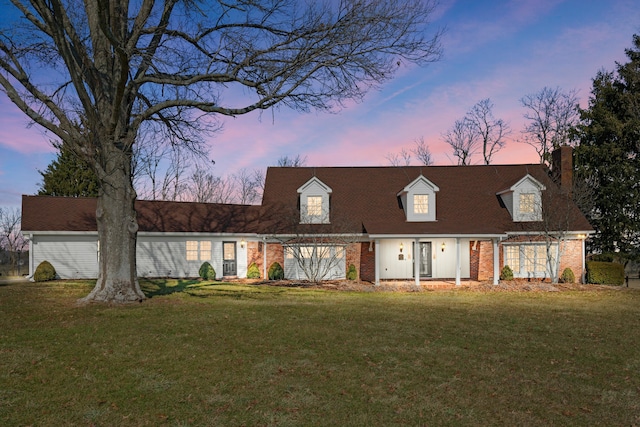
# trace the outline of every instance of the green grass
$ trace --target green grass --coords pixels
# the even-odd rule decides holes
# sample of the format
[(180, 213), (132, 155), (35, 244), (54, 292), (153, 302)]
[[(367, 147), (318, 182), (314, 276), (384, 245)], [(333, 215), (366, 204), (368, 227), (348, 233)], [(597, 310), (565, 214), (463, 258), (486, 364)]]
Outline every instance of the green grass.
[(142, 284), (150, 299), (144, 303), (120, 307), (75, 305), (76, 300), (89, 292), (92, 284), (81, 282), (0, 285), (0, 425), (192, 426), (291, 425), (509, 425), (640, 425), (640, 290), (588, 292), (528, 293), (489, 292), (355, 293), (181, 281), (147, 281)]

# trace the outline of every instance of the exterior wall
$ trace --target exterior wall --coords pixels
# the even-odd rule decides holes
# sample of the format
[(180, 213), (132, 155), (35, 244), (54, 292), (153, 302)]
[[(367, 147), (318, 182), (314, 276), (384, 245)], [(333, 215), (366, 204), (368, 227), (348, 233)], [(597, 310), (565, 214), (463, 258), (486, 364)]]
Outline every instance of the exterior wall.
[[(138, 237), (137, 248), (137, 269), (139, 277), (198, 277), (200, 266), (205, 262), (209, 262), (215, 270), (217, 279), (223, 278), (223, 242), (236, 242), (236, 269), (238, 277), (246, 277), (247, 271), (247, 259), (248, 249), (247, 242), (242, 249), (239, 238), (221, 237), (212, 238), (204, 236), (147, 236), (143, 235)], [(186, 241), (211, 241), (211, 259), (186, 260)]]
[(348, 271), (349, 265), (353, 264), (355, 266), (357, 273), (357, 278), (359, 279), (361, 278), (360, 267), (360, 262), (362, 246), (360, 243), (353, 243), (348, 246), (346, 250), (346, 266), (347, 270), (344, 272)]
[[(375, 282), (375, 257), (376, 245), (372, 242), (363, 242), (360, 246), (359, 278), (364, 281)], [(354, 264), (357, 266), (359, 264)]]
[[(380, 241), (380, 248), (376, 248), (380, 253), (380, 279), (410, 279), (414, 277), (414, 239), (389, 239)], [(421, 242), (431, 242), (431, 261), (432, 273), (431, 278), (438, 279), (452, 278), (456, 277), (456, 239), (437, 238), (431, 240), (422, 238)], [(469, 247), (470, 243), (469, 239), (460, 239), (460, 254), (461, 278), (470, 279), (471, 264)], [(402, 252), (400, 252), (400, 244), (402, 244)], [(444, 242), (444, 250), (441, 249)]]
[(476, 251), (478, 254), (479, 261), (478, 262), (478, 274), (476, 280), (481, 281), (492, 281), (494, 274), (494, 263), (493, 256), (494, 258), (493, 242), (490, 240), (486, 241), (478, 241), (476, 247)]
[(55, 269), (58, 276), (62, 279), (86, 279), (97, 278), (98, 274), (98, 240), (97, 235), (36, 235), (32, 236), (31, 247), (33, 262), (30, 273), (32, 275), (39, 264), (44, 261), (50, 262)]
[(267, 243), (262, 247), (266, 246), (267, 256), (267, 261), (266, 270), (268, 276), (268, 269), (274, 262), (278, 262), (284, 269), (284, 249), (280, 243)]
[[(558, 272), (558, 276), (559, 278), (565, 268), (571, 268), (578, 283), (584, 275), (583, 264), (582, 240), (578, 239), (566, 239), (560, 248), (560, 253), (561, 257)], [(544, 237), (540, 236), (516, 236), (502, 242), (503, 243), (544, 243)], [(504, 265), (504, 247), (501, 243), (500, 248), (500, 270)]]
[(263, 267), (264, 263), (263, 254), (263, 249), (264, 245), (262, 241), (251, 241), (247, 243), (247, 268), (253, 263), (257, 264), (260, 274), (260, 278), (264, 279), (263, 274)]

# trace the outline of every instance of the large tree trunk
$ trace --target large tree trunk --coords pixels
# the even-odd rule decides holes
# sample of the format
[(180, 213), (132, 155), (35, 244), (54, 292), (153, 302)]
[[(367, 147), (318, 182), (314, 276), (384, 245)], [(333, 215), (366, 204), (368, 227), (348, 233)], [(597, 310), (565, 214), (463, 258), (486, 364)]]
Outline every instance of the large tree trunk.
[(107, 156), (105, 175), (100, 178), (102, 186), (98, 200), (96, 216), (99, 240), (99, 273), (97, 282), (91, 293), (80, 301), (81, 303), (96, 302), (124, 303), (141, 301), (146, 298), (141, 290), (137, 279), (136, 262), (136, 243), (138, 227), (134, 205), (136, 196), (131, 180), (130, 169), (131, 155), (113, 147)]

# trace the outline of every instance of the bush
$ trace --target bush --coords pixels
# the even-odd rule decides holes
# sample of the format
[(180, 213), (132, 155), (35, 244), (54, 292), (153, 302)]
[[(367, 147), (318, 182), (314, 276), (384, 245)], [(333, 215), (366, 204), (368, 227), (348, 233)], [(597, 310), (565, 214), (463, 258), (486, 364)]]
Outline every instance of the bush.
[(202, 279), (207, 280), (215, 280), (216, 276), (216, 274), (215, 270), (211, 265), (209, 262), (204, 262), (201, 266), (199, 270), (199, 275)]
[(500, 280), (513, 280), (514, 276), (513, 277), (513, 272), (510, 266), (509, 265), (505, 265), (502, 269), (500, 275)]
[(249, 265), (247, 272), (247, 278), (251, 279), (255, 279), (260, 278), (260, 272), (259, 268), (255, 262)]
[(33, 278), (35, 282), (39, 282), (52, 280), (56, 278), (56, 273), (55, 269), (52, 264), (47, 261), (42, 261), (37, 267), (34, 274)]
[(590, 261), (586, 263), (587, 275), (587, 283), (594, 284), (599, 284), (622, 285), (625, 279), (624, 266), (618, 263), (594, 261)]
[(357, 271), (355, 265), (351, 264), (350, 264), (347, 271), (346, 276), (347, 279), (350, 280), (356, 280), (357, 278)]
[(613, 254), (609, 253), (601, 253), (603, 254), (598, 254), (592, 255), (590, 260), (592, 261), (603, 262), (614, 262), (615, 258)]
[(269, 268), (268, 272), (268, 276), (269, 280), (280, 280), (284, 279), (284, 271), (282, 267), (278, 262), (274, 262)]
[(565, 268), (562, 273), (560, 278), (560, 282), (563, 283), (568, 283), (572, 284), (575, 283), (575, 276), (573, 272), (570, 268)]

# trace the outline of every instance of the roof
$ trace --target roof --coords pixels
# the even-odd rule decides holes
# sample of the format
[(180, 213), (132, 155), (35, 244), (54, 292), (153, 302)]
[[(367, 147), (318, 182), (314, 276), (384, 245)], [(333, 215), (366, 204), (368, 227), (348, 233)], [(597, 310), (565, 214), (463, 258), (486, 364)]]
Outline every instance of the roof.
[[(332, 223), (336, 217), (357, 219), (366, 233), (376, 235), (424, 235), (428, 234), (495, 235), (523, 230), (523, 224), (514, 222), (508, 210), (502, 203), (498, 193), (529, 174), (548, 188), (559, 189), (551, 179), (545, 166), (538, 164), (515, 165), (441, 166), (375, 167), (273, 167), (268, 169), (263, 198), (263, 206), (266, 211), (277, 210), (279, 205), (288, 208), (297, 206), (298, 188), (314, 176), (332, 189), (330, 213)], [(396, 195), (421, 175), (440, 188), (436, 198), (436, 222), (408, 222)], [(572, 203), (570, 231), (589, 231), (593, 228)]]
[[(549, 176), (547, 168), (538, 164), (518, 165), (372, 167), (272, 167), (267, 170), (262, 206), (160, 201), (135, 201), (140, 232), (247, 233), (271, 234), (278, 233), (320, 233), (353, 232), (374, 235), (502, 235), (509, 232), (533, 231), (543, 226), (538, 223), (515, 223), (498, 193), (529, 174), (549, 189), (559, 189)], [(82, 232), (97, 230), (95, 215), (98, 199), (39, 196), (23, 196), (22, 230), (26, 232), (49, 231), (65, 231)], [(436, 221), (408, 222), (398, 195), (405, 187), (422, 175), (439, 188), (436, 198)], [(330, 202), (331, 224), (300, 224), (298, 189), (314, 177), (331, 189)], [(572, 201), (569, 205), (570, 220), (566, 231), (587, 232), (593, 229)], [(556, 197), (552, 203), (554, 210), (563, 209), (562, 197)], [(342, 224), (343, 228), (337, 231), (337, 224)]]
[[(216, 204), (187, 202), (153, 201), (137, 200), (135, 204), (140, 232), (183, 232), (216, 233), (254, 233), (258, 230), (260, 207), (248, 205)], [(35, 196), (22, 196), (22, 230), (27, 232), (42, 231), (65, 231), (82, 232), (97, 231), (97, 227), (95, 214), (97, 205), (97, 198)]]

